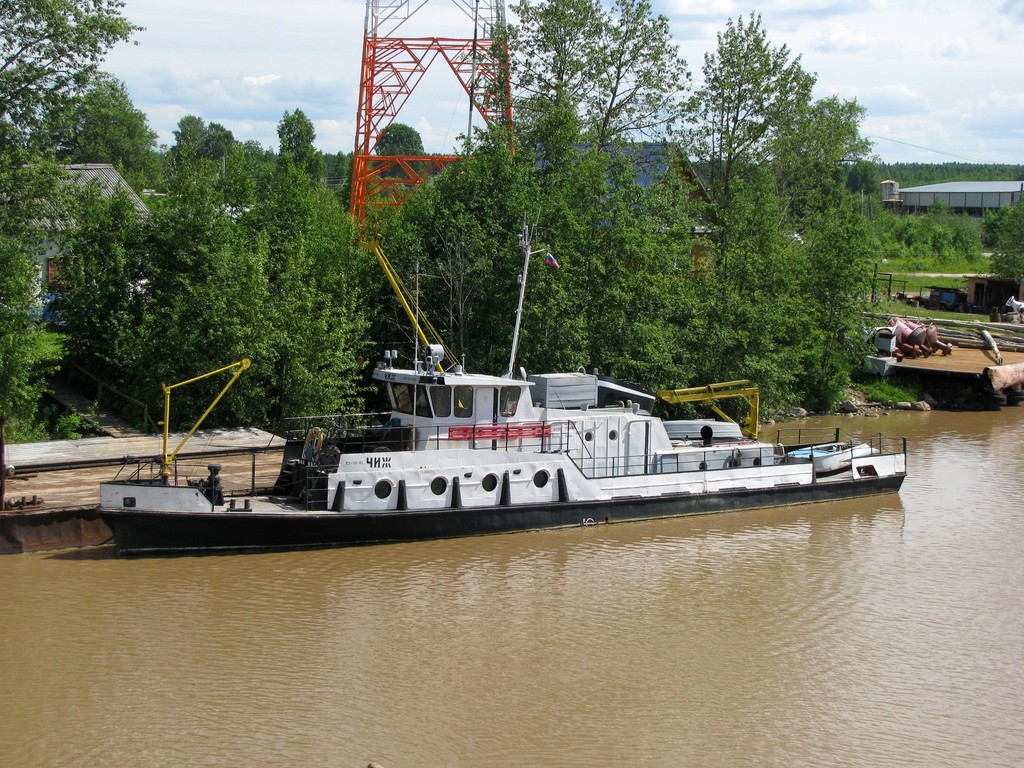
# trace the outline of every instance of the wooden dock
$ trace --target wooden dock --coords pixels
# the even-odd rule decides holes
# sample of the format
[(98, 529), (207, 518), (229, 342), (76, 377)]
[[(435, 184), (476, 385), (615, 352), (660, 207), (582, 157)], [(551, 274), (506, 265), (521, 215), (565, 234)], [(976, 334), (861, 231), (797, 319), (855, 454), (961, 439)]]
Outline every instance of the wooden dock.
[[(981, 349), (955, 347), (951, 355), (934, 354), (926, 358), (904, 358), (901, 362), (892, 361), (891, 368), (895, 370), (931, 372), (962, 376), (982, 377), (987, 369), (997, 366), (997, 362), (991, 353)], [(1024, 364), (1024, 352), (1005, 352), (1001, 352), (1004, 366), (1008, 366)]]
[(955, 410), (997, 410), (1006, 405), (1017, 405), (1024, 401), (1024, 352), (1001, 351), (1002, 364), (998, 363), (990, 351), (966, 347), (955, 347), (951, 355), (934, 354), (927, 357), (897, 359), (887, 356), (869, 356), (865, 362), (865, 370), (884, 376), (913, 377), (924, 385), (928, 395), (943, 408)]
[[(32, 443), (14, 444), (7, 446), (7, 461), (19, 471), (51, 471), (76, 467), (91, 462), (96, 465), (107, 464), (123, 459), (149, 458), (162, 456), (164, 440), (160, 434), (136, 434), (128, 437), (100, 437)], [(232, 452), (247, 453), (257, 450), (280, 449), (284, 444), (284, 439), (264, 430), (253, 428), (238, 428), (221, 430), (202, 430), (195, 433), (181, 450), (183, 455), (200, 455)], [(168, 442), (170, 451), (174, 451), (186, 433), (170, 433)]]
[[(101, 544), (109, 539), (110, 531), (98, 515), (99, 483), (126, 476), (144, 462), (159, 459), (163, 452), (162, 435), (137, 435), (130, 437), (102, 437), (8, 445), (6, 460), (13, 469), (13, 476), (6, 480), (6, 509), (0, 511), (0, 554)], [(183, 447), (176, 463), (177, 473), (192, 479), (206, 476), (209, 463), (222, 465), (220, 476), (226, 494), (240, 494), (271, 487), (278, 477), (283, 453), (284, 439), (258, 428), (199, 431)], [(173, 451), (184, 436), (183, 432), (169, 435), (169, 450)]]

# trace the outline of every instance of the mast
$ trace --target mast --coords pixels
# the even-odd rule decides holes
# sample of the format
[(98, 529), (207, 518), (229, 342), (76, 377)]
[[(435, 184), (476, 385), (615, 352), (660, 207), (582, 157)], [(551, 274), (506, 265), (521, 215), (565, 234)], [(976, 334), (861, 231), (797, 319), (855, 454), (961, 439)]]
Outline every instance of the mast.
[(512, 378), (518, 344), (528, 271), (530, 257), (539, 253), (549, 253), (548, 247), (531, 250), (531, 231), (524, 217), (523, 231), (519, 236), (519, 240), (522, 246), (524, 257), (523, 271), (519, 277), (520, 289), (516, 314), (512, 344), (509, 363), (503, 378)]

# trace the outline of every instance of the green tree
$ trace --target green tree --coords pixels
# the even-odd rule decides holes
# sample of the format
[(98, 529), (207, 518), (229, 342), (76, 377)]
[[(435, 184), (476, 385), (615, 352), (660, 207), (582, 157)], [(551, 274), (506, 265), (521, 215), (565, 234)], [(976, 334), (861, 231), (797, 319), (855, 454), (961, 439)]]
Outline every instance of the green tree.
[(359, 393), (357, 383), (362, 372), (359, 359), (365, 351), (366, 304), (362, 287), (364, 280), (363, 252), (354, 250), (355, 231), (346, 210), (334, 194), (306, 174), (306, 168), (282, 155), (274, 174), (267, 178), (254, 212), (254, 222), (267, 247), (268, 296), (263, 311), (271, 325), (270, 347), (267, 356), (267, 389), (274, 419), (305, 414), (338, 412), (357, 405)]
[(199, 116), (187, 115), (179, 120), (178, 126), (173, 132), (175, 143), (171, 148), (171, 153), (175, 155), (184, 154), (189, 157), (201, 158), (223, 162), (235, 142), (232, 132), (218, 123), (212, 122), (208, 124)]
[(750, 379), (760, 386), (766, 413), (799, 401), (802, 393), (800, 381), (805, 362), (807, 312), (800, 281), (803, 259), (797, 244), (780, 225), (782, 219), (781, 202), (774, 192), (774, 182), (768, 169), (762, 168), (735, 181), (733, 193), (719, 209), (718, 246), (709, 267), (695, 275), (680, 351), (687, 369), (694, 371), (696, 383)]
[(355, 404), (358, 398), (359, 357), (364, 351), (366, 312), (362, 287), (365, 281), (364, 252), (354, 250), (355, 233), (344, 204), (310, 171), (316, 163), (322, 170), (323, 156), (312, 147), (313, 128), (300, 111), (285, 115), (278, 128), (283, 148), (272, 169), (258, 178), (255, 198), (248, 214), (242, 218), (250, 236), (262, 243), (267, 255), (265, 270), (269, 288), (263, 311), (270, 325), (270, 344), (266, 360), (266, 385), (273, 418), (313, 412), (336, 412)]
[(88, 86), (109, 49), (141, 29), (122, 18), (120, 11), (125, 5), (121, 0), (0, 0), (0, 120), (14, 127), (24, 138), (40, 125), (46, 113), (56, 105), (81, 92)]
[(799, 55), (792, 59), (787, 46), (771, 47), (759, 15), (752, 15), (747, 19), (729, 20), (725, 31), (718, 33), (716, 50), (705, 54), (703, 69), (704, 85), (695, 93), (696, 124), (690, 136), (692, 156), (707, 169), (712, 196), (716, 200), (726, 198), (734, 179), (771, 159), (773, 149), (780, 137), (793, 131), (795, 120), (807, 110), (815, 77), (802, 68)]
[[(42, 390), (42, 378), (36, 365), (41, 357), (38, 325), (27, 320), (40, 285), (33, 255), (43, 240), (43, 225), (60, 215), (59, 176), (43, 150), (26, 151), (45, 115), (87, 86), (108, 49), (118, 42), (127, 39), (138, 29), (120, 16), (121, 3), (117, 0), (0, 0), (0, 198), (4, 210), (0, 218), (0, 377), (0, 462), (2, 466), (8, 419), (24, 413)], [(5, 491), (0, 479), (0, 507)]]
[(773, 170), (780, 193), (787, 204), (786, 215), (794, 229), (799, 231), (810, 224), (814, 218), (836, 207), (846, 192), (847, 164), (861, 160), (870, 151), (870, 142), (860, 136), (859, 127), (866, 111), (855, 100), (845, 101), (833, 96), (809, 104), (800, 110), (792, 122), (790, 130), (779, 135), (771, 149)]
[(678, 53), (678, 47), (673, 41), (667, 18), (662, 15), (654, 16), (648, 0), (616, 0), (611, 10), (605, 14), (605, 31), (597, 75), (597, 90), (591, 94), (586, 106), (586, 115), (594, 143), (601, 147), (614, 140), (629, 137), (662, 140), (675, 128), (684, 115), (687, 105), (685, 97), (690, 85), (690, 76), (686, 62)]
[(511, 6), (511, 10), (519, 20), (518, 25), (509, 26), (509, 47), (515, 53), (511, 65), (516, 88), (522, 92), (518, 105), (522, 113), (520, 120), (530, 125), (545, 111), (546, 105), (560, 98), (576, 109), (585, 101), (587, 92), (592, 87), (598, 40), (602, 32), (603, 13), (599, 0), (554, 0), (535, 2), (525, 0)]
[(853, 193), (862, 193), (870, 195), (878, 195), (880, 188), (879, 186), (882, 180), (880, 166), (872, 161), (862, 159), (850, 164), (847, 169), (846, 185), (848, 190)]
[(321, 181), (324, 175), (325, 163), (322, 153), (314, 147), (315, 130), (311, 122), (301, 110), (297, 109), (292, 113), (286, 112), (278, 126), (278, 134), (280, 141), (280, 152), (282, 156), (289, 157), (293, 163), (302, 168), (311, 179)]
[(942, 264), (952, 265), (977, 262), (981, 257), (981, 233), (979, 225), (968, 216), (960, 214), (952, 214), (944, 204), (936, 203), (923, 215), (899, 216), (887, 211), (871, 219), (871, 232), (875, 242), (875, 252), (888, 260), (900, 260), (904, 268), (925, 271)]
[[(388, 225), (385, 246), (389, 258), (405, 284), (415, 288), (417, 265), (423, 278), (418, 304), (424, 316), (429, 319), (452, 349), (467, 356), (467, 363), (475, 370), (503, 373), (507, 365), (518, 292), (516, 278), (522, 267), (522, 255), (516, 238), (522, 226), (524, 215), (536, 220), (538, 205), (535, 164), (526, 154), (510, 152), (507, 133), (499, 129), (484, 134), (472, 157), (458, 161), (407, 202), (394, 222)], [(413, 330), (380, 275), (375, 302), (390, 311), (373, 331), (379, 340), (408, 342), (405, 349), (412, 349)]]
[[(265, 310), (269, 288), (266, 276), (267, 250), (265, 244), (242, 237), (239, 225), (224, 204), (221, 164), (189, 153), (187, 145), (169, 163), (168, 195), (154, 211), (147, 252), (145, 290), (146, 312), (139, 329), (139, 359), (134, 371), (134, 391), (153, 405), (158, 405), (162, 385), (189, 379), (246, 357), (252, 360), (252, 369), (239, 379), (228, 396), (205, 423), (209, 424), (268, 424), (271, 407), (265, 392), (270, 333)], [(203, 412), (220, 386), (212, 379), (176, 391), (171, 428), (187, 427)]]
[(869, 289), (870, 240), (866, 222), (855, 207), (854, 199), (847, 197), (831, 210), (815, 220), (815, 226), (804, 231), (806, 261), (801, 293), (808, 310), (802, 345), (807, 357), (802, 385), (804, 404), (815, 410), (828, 410), (838, 402), (849, 383), (850, 372), (856, 368), (863, 356), (862, 334), (864, 301)]
[[(52, 170), (28, 162), (28, 153), (15, 149), (0, 153), (0, 189), (13, 193), (4, 199), (5, 215), (0, 216), (0, 510), (3, 504), (5, 489), (5, 450), (8, 425), (12, 419), (29, 419), (42, 390), (42, 382), (37, 365), (43, 360), (39, 325), (33, 316), (39, 307), (40, 276), (32, 255), (41, 248), (43, 234), (35, 227), (45, 214), (45, 200), (52, 183)], [(6, 128), (0, 123), (0, 136)]]
[(408, 155), (417, 156), (425, 154), (420, 134), (413, 127), (400, 123), (392, 123), (382, 132), (375, 149), (376, 154), (382, 156)]
[(349, 152), (325, 153), (325, 170), (324, 174), (325, 184), (342, 203), (345, 208), (349, 208), (351, 187), (353, 154)]
[(161, 167), (160, 157), (156, 149), (157, 134), (149, 127), (146, 115), (134, 107), (123, 83), (115, 78), (101, 73), (91, 87), (83, 95), (74, 97), (59, 113), (50, 113), (49, 128), (58, 158), (69, 163), (110, 163), (136, 190), (159, 186)]
[(1024, 203), (1018, 203), (1002, 208), (990, 223), (993, 242), (992, 269), (999, 275), (1016, 278), (1024, 274)]
[(108, 384), (121, 387), (130, 380), (138, 358), (138, 329), (143, 321), (145, 306), (145, 260), (148, 223), (125, 190), (119, 190), (106, 199), (98, 188), (86, 187), (77, 189), (72, 225), (62, 238), (58, 266), (60, 290), (57, 306), (63, 332), (66, 336), (65, 353)]
[(598, 146), (631, 137), (650, 137), (662, 139), (686, 113), (685, 93), (689, 86), (689, 72), (672, 39), (665, 16), (654, 16), (648, 0), (617, 0), (607, 12), (598, 0), (524, 0), (513, 7), (520, 23), (510, 29), (510, 44), (515, 54), (512, 70), (517, 87), (523, 94), (516, 107), (528, 132), (541, 121), (552, 104), (569, 104), (582, 120), (583, 139)]
[[(562, 268), (547, 268), (538, 254), (531, 259), (516, 364), (533, 371), (610, 367), (619, 375), (663, 384), (676, 379), (677, 307), (690, 262), (688, 196), (664, 170), (664, 157), (583, 148), (565, 122), (552, 118), (542, 142), (542, 159), (508, 149), (506, 134), (490, 130), (470, 156), (441, 175), (406, 204), (397, 220), (390, 225), (385, 243), (391, 261), (407, 285), (413, 285), (418, 264), (421, 289), (418, 305), (454, 350), (465, 355), (472, 369), (501, 374), (508, 368), (524, 255), (518, 238), (525, 222), (533, 232), (533, 248), (549, 247)], [(381, 330), (384, 338), (412, 340), (406, 319), (396, 312), (395, 325)], [(636, 182), (646, 162), (659, 181), (645, 186)], [(381, 306), (395, 306), (395, 300), (382, 296)]]

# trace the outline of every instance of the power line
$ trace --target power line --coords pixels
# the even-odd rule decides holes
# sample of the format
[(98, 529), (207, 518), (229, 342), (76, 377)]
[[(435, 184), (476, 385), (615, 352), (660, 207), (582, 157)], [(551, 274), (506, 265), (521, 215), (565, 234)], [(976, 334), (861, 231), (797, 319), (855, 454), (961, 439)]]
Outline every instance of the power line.
[(940, 150), (890, 138), (873, 136), (869, 134), (865, 134), (866, 137), (875, 140), (883, 140), (899, 144), (910, 147), (927, 151), (965, 161), (982, 164), (988, 164), (990, 161), (978, 159)]

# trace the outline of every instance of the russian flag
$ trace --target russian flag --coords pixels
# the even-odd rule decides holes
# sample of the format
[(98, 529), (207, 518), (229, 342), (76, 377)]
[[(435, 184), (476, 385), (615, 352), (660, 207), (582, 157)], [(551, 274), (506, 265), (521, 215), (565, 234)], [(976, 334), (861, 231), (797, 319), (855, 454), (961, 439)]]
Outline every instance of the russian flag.
[(548, 251), (545, 256), (545, 264), (556, 268), (560, 268), (560, 265), (553, 255)]

